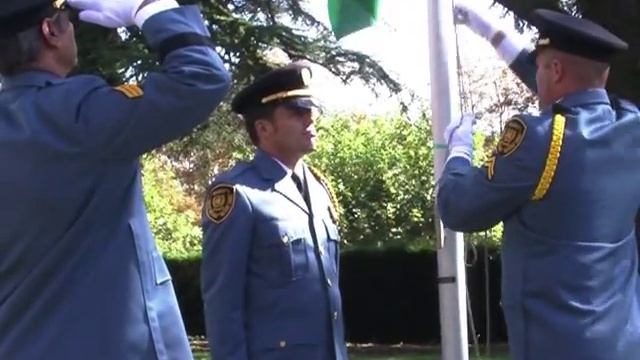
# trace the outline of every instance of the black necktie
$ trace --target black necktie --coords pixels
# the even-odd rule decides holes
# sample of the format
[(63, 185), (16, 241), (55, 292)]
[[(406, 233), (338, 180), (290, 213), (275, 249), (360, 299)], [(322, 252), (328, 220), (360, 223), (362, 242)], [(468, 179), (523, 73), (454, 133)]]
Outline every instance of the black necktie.
[(298, 190), (303, 197), (304, 197), (304, 193), (303, 184), (299, 176), (294, 172), (292, 172), (291, 177), (295, 184)]

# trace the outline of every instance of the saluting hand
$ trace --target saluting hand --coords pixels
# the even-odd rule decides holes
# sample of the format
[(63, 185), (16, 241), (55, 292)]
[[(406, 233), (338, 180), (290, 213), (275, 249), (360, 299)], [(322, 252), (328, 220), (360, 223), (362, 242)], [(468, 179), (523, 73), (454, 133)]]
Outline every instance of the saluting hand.
[(72, 7), (80, 10), (79, 17), (83, 21), (100, 25), (109, 28), (125, 27), (134, 25), (134, 20), (135, 14), (144, 0), (68, 0), (68, 4)]
[[(68, 0), (69, 5), (74, 8), (80, 10), (79, 17), (83, 21), (100, 25), (109, 28), (127, 27), (134, 25), (141, 27), (145, 20), (149, 17), (158, 12), (179, 6), (175, 0)], [(151, 10), (149, 11), (140, 11), (148, 6)]]

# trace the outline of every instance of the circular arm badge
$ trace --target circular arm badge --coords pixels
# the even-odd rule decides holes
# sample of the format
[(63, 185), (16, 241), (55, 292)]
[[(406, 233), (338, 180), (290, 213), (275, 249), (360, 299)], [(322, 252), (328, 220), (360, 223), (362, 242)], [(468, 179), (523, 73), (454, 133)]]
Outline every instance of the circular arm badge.
[(511, 154), (516, 151), (523, 141), (526, 133), (527, 128), (525, 123), (521, 119), (517, 118), (512, 118), (505, 126), (503, 131), (499, 142), (497, 146), (497, 153), (503, 156), (507, 156)]
[(518, 149), (524, 140), (526, 134), (527, 126), (521, 119), (514, 117), (506, 123), (502, 132), (498, 143), (495, 149), (488, 158), (484, 165), (486, 168), (487, 180), (494, 180), (496, 163), (498, 155), (505, 157), (510, 155)]
[(207, 217), (215, 223), (220, 223), (226, 219), (231, 212), (235, 204), (235, 189), (232, 185), (222, 184), (212, 188), (207, 199), (206, 210)]

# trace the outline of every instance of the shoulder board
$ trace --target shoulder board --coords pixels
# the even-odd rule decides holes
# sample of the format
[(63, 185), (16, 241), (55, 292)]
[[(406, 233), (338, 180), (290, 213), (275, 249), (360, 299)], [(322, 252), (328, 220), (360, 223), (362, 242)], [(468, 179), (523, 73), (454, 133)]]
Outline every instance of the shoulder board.
[(553, 105), (552, 103), (551, 109), (553, 114), (563, 114), (563, 115), (571, 112), (571, 108), (564, 105), (560, 103), (554, 103)]
[(221, 181), (234, 183), (234, 179), (235, 179), (243, 173), (252, 167), (251, 163), (249, 163), (242, 161), (238, 161), (234, 166), (224, 171), (214, 175), (212, 178), (212, 181), (221, 182)]

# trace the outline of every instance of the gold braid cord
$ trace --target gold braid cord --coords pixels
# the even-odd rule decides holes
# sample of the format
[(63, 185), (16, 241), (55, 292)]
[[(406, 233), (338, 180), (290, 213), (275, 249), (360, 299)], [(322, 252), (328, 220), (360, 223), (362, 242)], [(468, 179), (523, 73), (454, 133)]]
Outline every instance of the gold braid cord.
[(556, 114), (553, 119), (551, 143), (543, 172), (534, 193), (532, 200), (540, 200), (545, 196), (549, 189), (553, 180), (556, 171), (563, 142), (566, 122), (566, 118), (560, 114)]
[(312, 166), (308, 166), (313, 176), (317, 178), (326, 190), (329, 195), (332, 207), (330, 210), (332, 211), (334, 217), (334, 221), (339, 224), (340, 217), (342, 210), (333, 189), (330, 185), (330, 183), (326, 177), (318, 170)]

